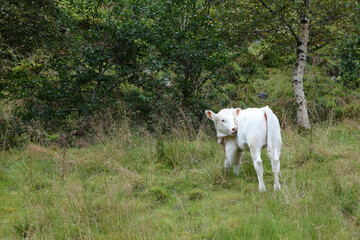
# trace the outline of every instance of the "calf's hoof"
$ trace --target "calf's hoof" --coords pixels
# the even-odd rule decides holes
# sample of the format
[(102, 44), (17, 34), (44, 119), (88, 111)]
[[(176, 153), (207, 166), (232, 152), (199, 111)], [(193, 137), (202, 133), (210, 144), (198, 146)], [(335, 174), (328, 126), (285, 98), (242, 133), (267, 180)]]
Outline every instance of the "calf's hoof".
[(264, 186), (260, 186), (259, 189), (260, 194), (261, 193), (266, 191), (266, 187)]

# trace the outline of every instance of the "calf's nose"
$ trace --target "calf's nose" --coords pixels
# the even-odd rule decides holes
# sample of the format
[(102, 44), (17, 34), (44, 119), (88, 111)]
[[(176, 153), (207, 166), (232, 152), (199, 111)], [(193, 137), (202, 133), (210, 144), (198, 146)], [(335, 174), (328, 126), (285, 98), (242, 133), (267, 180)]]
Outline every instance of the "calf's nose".
[(235, 133), (237, 133), (237, 127), (232, 128), (232, 131)]

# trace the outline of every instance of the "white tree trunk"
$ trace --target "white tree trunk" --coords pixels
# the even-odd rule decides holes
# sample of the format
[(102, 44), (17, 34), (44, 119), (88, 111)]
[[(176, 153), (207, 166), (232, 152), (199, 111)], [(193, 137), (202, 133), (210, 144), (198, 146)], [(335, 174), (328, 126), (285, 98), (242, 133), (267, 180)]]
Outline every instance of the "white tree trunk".
[(297, 109), (297, 125), (309, 129), (310, 127), (306, 101), (303, 85), (303, 78), (308, 48), (309, 36), (309, 20), (303, 19), (300, 23), (300, 30), (299, 34), (297, 50), (296, 61), (293, 73), (292, 82), (293, 90), (295, 98)]

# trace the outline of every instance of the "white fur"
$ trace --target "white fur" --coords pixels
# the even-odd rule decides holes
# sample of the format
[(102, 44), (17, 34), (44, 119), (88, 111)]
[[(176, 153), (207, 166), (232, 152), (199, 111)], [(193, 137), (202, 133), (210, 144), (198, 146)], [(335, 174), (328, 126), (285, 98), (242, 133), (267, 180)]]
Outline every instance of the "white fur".
[(280, 161), (279, 161), (282, 143), (279, 122), (277, 118), (270, 108), (267, 106), (262, 108), (250, 108), (243, 110), (238, 108), (234, 109), (223, 109), (217, 115), (208, 109), (205, 112), (208, 118), (213, 121), (217, 132), (218, 142), (224, 145), (225, 149), (225, 155), (224, 168), (227, 169), (234, 164), (234, 171), (238, 176), (239, 172), (239, 167), (244, 151), (249, 151), (253, 160), (254, 167), (257, 173), (259, 184), (259, 191), (262, 192), (266, 191), (263, 179), (263, 170), (261, 156), (261, 149), (265, 146), (267, 146), (267, 154), (271, 160), (272, 170), (274, 174), (274, 190), (280, 190), (280, 186), (278, 176), (280, 169)]

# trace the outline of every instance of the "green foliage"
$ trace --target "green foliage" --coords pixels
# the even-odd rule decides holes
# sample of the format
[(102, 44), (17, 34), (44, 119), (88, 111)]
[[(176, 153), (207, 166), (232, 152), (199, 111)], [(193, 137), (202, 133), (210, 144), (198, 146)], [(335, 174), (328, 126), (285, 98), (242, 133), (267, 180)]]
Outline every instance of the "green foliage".
[[(102, 3), (93, 1), (86, 4), (76, 2), (65, 4), (62, 10), (64, 15), (71, 16), (72, 13), (77, 13), (76, 17), (69, 19), (60, 26), (57, 30), (66, 29), (62, 36), (65, 40), (62, 46), (53, 44), (58, 51), (49, 52), (49, 56), (44, 57), (40, 56), (36, 57), (32, 60), (24, 60), (17, 66), (3, 73), (3, 90), (9, 99), (19, 99), (24, 100), (24, 105), (19, 107), (16, 115), (26, 122), (35, 121), (40, 121), (45, 124), (45, 128), (55, 130), (65, 125), (70, 117), (83, 121), (86, 117), (106, 108), (113, 107), (115, 100), (120, 97), (119, 87), (121, 83), (126, 82), (137, 83), (141, 65), (137, 62), (141, 60), (143, 43), (138, 40), (141, 29), (137, 21), (130, 22), (117, 21), (116, 13), (120, 11), (122, 6)], [(67, 129), (71, 131), (75, 129)]]
[(172, 80), (175, 84), (177, 98), (186, 105), (190, 104), (199, 97), (204, 83), (218, 81), (215, 77), (225, 65), (228, 53), (226, 44), (222, 38), (225, 32), (225, 28), (217, 19), (217, 13), (215, 8), (210, 2), (188, 1), (155, 1), (149, 7), (147, 12), (149, 20), (152, 22), (151, 27), (151, 43), (155, 46), (158, 53), (158, 57), (159, 67), (167, 68), (167, 71), (174, 73)]
[(18, 57), (19, 57), (11, 47), (6, 44), (1, 44), (0, 47), (0, 59), (2, 59), (2, 61), (0, 64), (0, 70), (2, 71), (6, 69), (8, 67), (14, 67), (14, 65), (17, 61)]
[(4, 0), (1, 5), (0, 18), (0, 39), (3, 46), (7, 46), (12, 51), (22, 55), (26, 55), (33, 52), (38, 49), (45, 47), (49, 49), (53, 46), (55, 39), (61, 37), (58, 24), (60, 23), (62, 17), (61, 12), (55, 1), (45, 0), (34, 1), (22, 0), (17, 1), (11, 0)]
[(342, 42), (342, 44), (338, 47), (337, 52), (338, 57), (340, 61), (339, 66), (340, 71), (339, 76), (338, 82), (339, 81), (347, 87), (353, 89), (360, 87), (360, 39), (357, 35), (353, 37), (350, 37), (346, 40)]
[(358, 106), (357, 108), (360, 99), (360, 95), (355, 91), (348, 89), (345, 85), (338, 84), (337, 80), (332, 78), (328, 75), (323, 72), (318, 68), (310, 68), (308, 74), (305, 79), (306, 81), (305, 87), (309, 89), (308, 102), (309, 109), (311, 113), (313, 121), (317, 122), (326, 120), (330, 118), (334, 119), (353, 118), (360, 113)]

